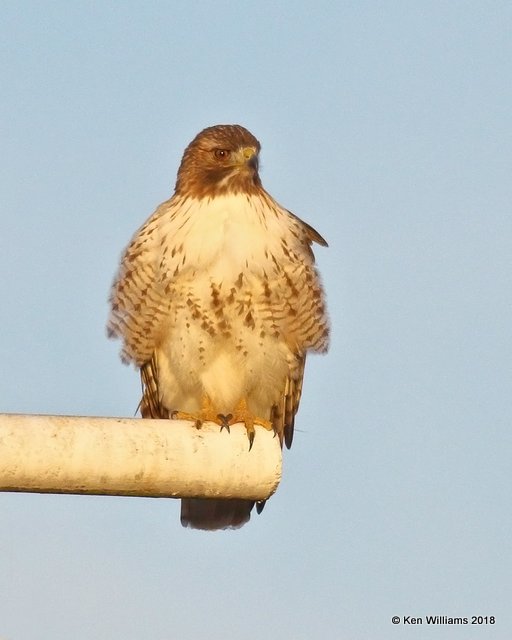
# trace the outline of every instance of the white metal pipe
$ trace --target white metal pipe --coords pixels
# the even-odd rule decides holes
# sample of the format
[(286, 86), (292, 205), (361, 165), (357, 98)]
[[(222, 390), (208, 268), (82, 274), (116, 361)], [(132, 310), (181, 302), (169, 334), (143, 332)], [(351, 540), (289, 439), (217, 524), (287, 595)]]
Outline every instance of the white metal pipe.
[(256, 434), (251, 451), (243, 424), (232, 425), (229, 433), (213, 423), (204, 423), (200, 429), (189, 421), (36, 415), (0, 414), (0, 491), (118, 495), (154, 497), (185, 497), (266, 499), (275, 492), (281, 477), (281, 450), (278, 438), (262, 427), (256, 425)]

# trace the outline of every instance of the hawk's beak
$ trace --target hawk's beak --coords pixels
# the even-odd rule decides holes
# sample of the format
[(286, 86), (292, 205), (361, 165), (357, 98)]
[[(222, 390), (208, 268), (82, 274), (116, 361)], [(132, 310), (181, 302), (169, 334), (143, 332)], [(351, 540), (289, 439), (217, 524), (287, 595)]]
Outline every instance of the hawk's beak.
[(258, 153), (256, 147), (243, 147), (240, 152), (241, 159), (243, 164), (248, 164), (254, 171), (258, 172)]
[(242, 149), (242, 153), (246, 160), (250, 160), (255, 154), (256, 156), (256, 149), (253, 147), (246, 147)]

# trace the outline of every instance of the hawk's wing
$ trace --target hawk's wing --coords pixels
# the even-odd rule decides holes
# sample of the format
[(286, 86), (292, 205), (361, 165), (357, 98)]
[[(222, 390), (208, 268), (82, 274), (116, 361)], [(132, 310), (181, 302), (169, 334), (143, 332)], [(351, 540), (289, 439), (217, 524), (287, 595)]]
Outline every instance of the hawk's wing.
[(305, 355), (299, 358), (297, 364), (298, 365), (294, 376), (288, 376), (286, 380), (286, 385), (279, 405), (273, 405), (271, 413), (271, 419), (273, 428), (280, 438), (281, 446), (283, 441), (289, 450), (293, 441), (294, 425), (295, 416), (298, 410), (302, 389), (305, 361)]
[(172, 200), (163, 203), (133, 237), (122, 258), (120, 266), (112, 287), (110, 297), (111, 311), (107, 326), (108, 336), (121, 338), (123, 342), (121, 357), (125, 363), (132, 362), (140, 368), (152, 358), (162, 323), (169, 311), (170, 302), (165, 290), (165, 285), (159, 276), (159, 240), (158, 225), (161, 215), (168, 214), (172, 204)]
[(166, 419), (170, 418), (169, 412), (163, 405), (161, 401), (161, 396), (158, 383), (159, 378), (158, 371), (158, 365), (156, 355), (153, 355), (153, 357), (141, 367), (140, 371), (143, 393), (140, 403), (140, 410), (142, 418)]

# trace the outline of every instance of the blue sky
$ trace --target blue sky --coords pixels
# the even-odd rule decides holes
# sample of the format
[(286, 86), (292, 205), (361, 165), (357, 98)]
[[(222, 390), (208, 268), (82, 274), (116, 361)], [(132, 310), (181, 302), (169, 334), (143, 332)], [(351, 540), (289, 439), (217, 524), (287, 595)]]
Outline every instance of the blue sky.
[[(141, 390), (136, 372), (120, 364), (117, 344), (106, 340), (107, 293), (121, 252), (136, 228), (172, 191), (182, 149), (201, 128), (218, 123), (241, 123), (262, 142), (261, 174), (265, 187), (277, 200), (316, 227), (331, 245), (316, 251), (327, 292), (333, 331), (330, 354), (309, 359), (293, 449), (285, 453), (283, 482), (261, 516), (239, 531), (209, 534), (181, 529), (177, 500), (0, 494), (0, 639), (5, 640), (78, 640), (259, 639), (331, 637), (352, 640), (410, 638), (508, 638), (512, 635), (511, 590), (511, 267), (511, 4), (504, 2), (62, 2), (1, 2), (0, 7), (1, 267), (0, 410), (4, 412), (132, 416)], [(392, 615), (496, 616), (496, 625), (426, 628), (391, 624)]]

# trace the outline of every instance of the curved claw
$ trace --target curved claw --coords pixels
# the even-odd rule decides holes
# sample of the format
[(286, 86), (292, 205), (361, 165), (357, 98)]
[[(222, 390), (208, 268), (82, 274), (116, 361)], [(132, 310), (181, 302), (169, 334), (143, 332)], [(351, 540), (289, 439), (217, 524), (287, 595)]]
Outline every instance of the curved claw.
[(230, 426), (229, 421), (234, 417), (231, 413), (226, 415), (222, 414), (217, 414), (217, 417), (220, 421), (220, 429), (221, 433), (224, 428), (226, 429), (229, 434), (230, 432)]
[(255, 436), (255, 431), (253, 426), (251, 431), (246, 424), (247, 438), (248, 436), (249, 444), (249, 452), (252, 448)]

